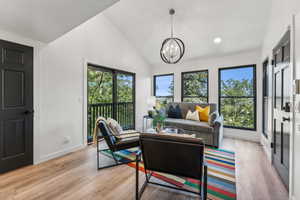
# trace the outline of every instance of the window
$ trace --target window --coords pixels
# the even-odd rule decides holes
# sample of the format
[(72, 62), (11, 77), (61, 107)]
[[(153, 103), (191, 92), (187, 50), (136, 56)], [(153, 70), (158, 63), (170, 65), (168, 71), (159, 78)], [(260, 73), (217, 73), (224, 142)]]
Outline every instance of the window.
[(256, 130), (256, 65), (248, 65), (239, 67), (225, 68), (219, 69), (219, 109), (224, 118), (224, 126), (226, 127), (244, 129), (252, 130)]
[(172, 74), (168, 74), (164, 75), (158, 75), (154, 76), (154, 96), (156, 96), (157, 101), (157, 105), (158, 107), (163, 106), (170, 102), (173, 102), (174, 98), (174, 75)]
[(182, 74), (182, 90), (181, 94), (182, 98), (182, 102), (206, 103), (208, 103), (208, 70), (202, 70), (204, 71), (184, 72)]

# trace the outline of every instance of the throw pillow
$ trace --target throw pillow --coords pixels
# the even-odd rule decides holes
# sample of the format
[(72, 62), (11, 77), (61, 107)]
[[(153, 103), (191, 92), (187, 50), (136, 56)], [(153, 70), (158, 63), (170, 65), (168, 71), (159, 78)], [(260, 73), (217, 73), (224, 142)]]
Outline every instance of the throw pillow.
[(199, 118), (199, 114), (197, 110), (193, 112), (190, 110), (189, 109), (186, 116), (186, 120), (200, 121)]
[(210, 126), (213, 126), (215, 121), (218, 117), (218, 113), (216, 112), (214, 112), (209, 115), (209, 119), (208, 122)]
[(182, 118), (181, 110), (178, 104), (175, 108), (173, 107), (175, 106), (171, 105), (168, 110), (168, 114), (167, 112), (169, 118), (173, 118), (180, 119)]
[(108, 118), (107, 121), (108, 126), (111, 130), (113, 135), (118, 136), (121, 134), (122, 134), (123, 130), (122, 128), (117, 121), (111, 118)]
[(201, 121), (209, 122), (207, 121), (209, 121), (210, 107), (211, 106), (205, 106), (207, 107), (203, 108), (202, 107), (197, 105), (195, 109), (196, 110), (199, 112), (199, 117)]

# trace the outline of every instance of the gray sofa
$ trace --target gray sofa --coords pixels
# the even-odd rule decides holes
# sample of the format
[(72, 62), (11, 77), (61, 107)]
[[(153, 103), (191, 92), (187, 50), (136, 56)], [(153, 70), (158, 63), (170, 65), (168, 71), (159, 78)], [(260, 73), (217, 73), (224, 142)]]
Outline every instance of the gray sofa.
[[(175, 103), (169, 103), (166, 108), (166, 115), (168, 116), (167, 114), (170, 106), (173, 105), (174, 109), (177, 105), (179, 105), (182, 115), (182, 119), (168, 118), (165, 121), (165, 126), (168, 126), (175, 127), (183, 129), (186, 134), (195, 134), (197, 138), (198, 137), (203, 139), (205, 143), (205, 144), (210, 145), (215, 147), (219, 147), (222, 141), (223, 137), (223, 117), (218, 114), (218, 111), (217, 104), (209, 104), (185, 103), (177, 103), (173, 102)], [(209, 123), (208, 122), (198, 121), (186, 120), (185, 118), (188, 111), (189, 110), (194, 111), (196, 105), (200, 105), (201, 107), (205, 107), (208, 105), (210, 105), (210, 113), (216, 113), (216, 118)]]

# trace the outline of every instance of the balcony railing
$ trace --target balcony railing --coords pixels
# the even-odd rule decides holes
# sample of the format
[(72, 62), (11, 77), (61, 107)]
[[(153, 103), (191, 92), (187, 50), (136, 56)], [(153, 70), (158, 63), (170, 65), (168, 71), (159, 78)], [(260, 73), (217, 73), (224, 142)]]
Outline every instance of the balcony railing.
[(112, 118), (117, 120), (124, 130), (127, 130), (134, 129), (135, 124), (134, 121), (135, 121), (134, 104), (133, 102), (125, 102), (121, 103), (115, 103), (117, 104), (110, 103), (106, 103), (92, 104), (88, 105), (88, 142), (92, 142), (93, 135), (93, 131), (95, 124), (96, 121), (98, 117)]

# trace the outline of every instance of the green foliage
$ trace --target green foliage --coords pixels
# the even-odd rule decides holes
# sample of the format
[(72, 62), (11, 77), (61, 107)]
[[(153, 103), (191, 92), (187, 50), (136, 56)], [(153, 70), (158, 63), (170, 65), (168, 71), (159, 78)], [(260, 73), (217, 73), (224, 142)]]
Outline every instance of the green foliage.
[(160, 112), (155, 112), (153, 116), (153, 126), (155, 127), (159, 124), (163, 126), (164, 124), (164, 122), (166, 118), (166, 116)]
[(253, 90), (253, 80), (249, 80), (247, 79), (239, 80), (229, 79), (225, 81), (223, 79), (221, 82), (221, 91), (222, 97), (227, 96), (253, 96), (254, 91)]
[(227, 126), (237, 127), (241, 127), (253, 129), (254, 127), (255, 114), (254, 105), (254, 101), (253, 80), (237, 80), (229, 79), (221, 82), (221, 112), (224, 117), (224, 124)]
[(104, 103), (112, 103), (113, 98), (112, 100), (113, 79), (112, 74), (108, 72), (105, 72), (93, 70), (88, 69), (88, 102), (89, 104)]
[(117, 77), (117, 86), (118, 102), (133, 102), (133, 80), (132, 76), (131, 76), (124, 74), (118, 74)]
[(197, 103), (203, 102), (207, 102), (208, 90), (207, 85), (208, 77), (208, 73), (206, 72), (194, 72), (192, 73), (188, 73), (184, 74), (183, 79), (183, 90), (184, 102), (199, 102)]
[(173, 102), (173, 97), (159, 97), (161, 98), (156, 98), (156, 108), (159, 110), (165, 108), (167, 104)]
[[(104, 103), (112, 103), (113, 101), (113, 77), (112, 73), (108, 72), (98, 71), (89, 69), (88, 72), (88, 100), (89, 104)], [(133, 102), (133, 80), (132, 76), (124, 74), (117, 74), (117, 98), (118, 102)]]

